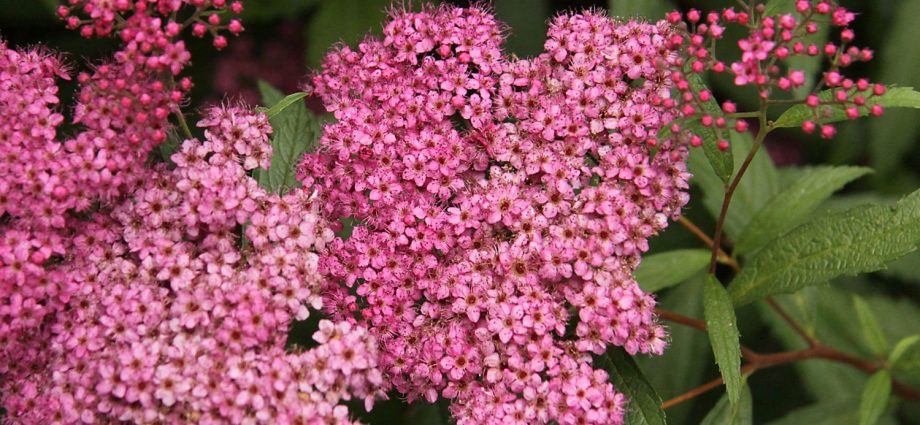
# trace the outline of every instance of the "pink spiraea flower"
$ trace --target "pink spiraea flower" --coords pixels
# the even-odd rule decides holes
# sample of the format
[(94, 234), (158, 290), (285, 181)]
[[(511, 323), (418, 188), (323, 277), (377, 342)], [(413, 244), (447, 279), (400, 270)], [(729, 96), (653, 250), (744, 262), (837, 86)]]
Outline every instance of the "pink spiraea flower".
[(603, 353), (609, 345), (622, 346), (630, 353), (662, 353), (666, 335), (653, 315), (654, 299), (640, 290), (631, 275), (648, 246), (647, 239), (664, 228), (687, 201), (686, 144), (676, 139), (654, 137), (681, 112), (672, 97), (671, 70), (680, 64), (669, 24), (613, 20), (600, 13), (558, 16), (550, 24), (545, 53), (531, 59), (508, 59), (503, 53), (500, 27), (491, 14), (480, 8), (440, 7), (392, 14), (381, 39), (368, 38), (354, 50), (344, 46), (326, 56), (322, 72), (314, 75), (312, 88), (338, 120), (325, 126), (319, 152), (307, 155), (298, 172), (306, 186), (318, 189), (324, 213), (333, 219), (352, 216), (361, 223), (347, 240), (336, 239), (319, 263), (327, 277), (328, 313), (353, 320), (355, 313), (384, 346), (380, 364), (388, 382), (411, 399), (449, 397), (457, 423), (622, 423), (624, 399), (591, 363), (591, 355)]

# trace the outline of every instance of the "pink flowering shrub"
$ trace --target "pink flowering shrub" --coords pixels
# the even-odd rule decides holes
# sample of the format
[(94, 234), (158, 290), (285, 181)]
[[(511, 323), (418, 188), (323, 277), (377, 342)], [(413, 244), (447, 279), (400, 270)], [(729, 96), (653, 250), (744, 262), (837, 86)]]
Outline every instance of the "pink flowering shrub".
[[(193, 83), (184, 74), (192, 58), (183, 36), (209, 37), (216, 49), (227, 47), (225, 33), (240, 34), (242, 3), (223, 0), (67, 0), (56, 13), (81, 35), (119, 38), (113, 57), (81, 71), (41, 47), (14, 49), (0, 41), (0, 423), (258, 423), (349, 424), (390, 395), (418, 405), (404, 406), (405, 421), (443, 399), (457, 424), (623, 424), (632, 413), (651, 423), (665, 423), (665, 410), (724, 384), (726, 394), (703, 422), (731, 424), (752, 413), (745, 375), (801, 360), (823, 358), (870, 373), (858, 414), (861, 423), (875, 423), (889, 406), (889, 396), (920, 400), (910, 369), (920, 336), (905, 336), (890, 351), (882, 326), (862, 297), (851, 298), (868, 346), (838, 349), (817, 339), (818, 313), (799, 322), (815, 293), (791, 301), (781, 296), (847, 274), (875, 271), (920, 245), (920, 191), (891, 206), (870, 205), (831, 214), (814, 212), (838, 188), (870, 170), (858, 167), (821, 167), (780, 175), (768, 158), (755, 156), (772, 130), (791, 126), (832, 138), (837, 121), (882, 113), (885, 106), (920, 106), (920, 93), (843, 76), (844, 67), (873, 58), (869, 49), (853, 47), (852, 12), (832, 1), (744, 2), (718, 12), (671, 12), (658, 21), (613, 19), (598, 11), (559, 14), (549, 22), (543, 53), (524, 60), (503, 52), (504, 28), (486, 7), (425, 6), (415, 11), (392, 8), (381, 38), (368, 37), (355, 48), (339, 44), (309, 78), (308, 92), (285, 96), (263, 83), (264, 109), (231, 102), (202, 110), (196, 138), (181, 112)], [(658, 318), (706, 331), (721, 377), (663, 401), (643, 373), (668, 374), (653, 367), (671, 339)], [(802, 340), (777, 353), (761, 353), (743, 344), (735, 306), (757, 301), (777, 314), (773, 322), (757, 317), (758, 328), (784, 321)], [(701, 320), (661, 308), (651, 292), (678, 285), (709, 265), (699, 280)], [(672, 221), (679, 221), (707, 247), (649, 254), (649, 241)], [(756, 110), (741, 111), (733, 101), (719, 102), (703, 80), (711, 72), (756, 92)], [(689, 200), (689, 166), (715, 224), (712, 237), (684, 215)], [(741, 27), (737, 58), (722, 63), (714, 53), (731, 26)], [(322, 126), (301, 102), (311, 93), (336, 117)], [(743, 189), (746, 206), (729, 208), (749, 167), (761, 183)], [(58, 78), (79, 82), (72, 107), (62, 105)], [(296, 337), (309, 317), (317, 326), (308, 342)], [(813, 69), (826, 65), (816, 82), (809, 81), (803, 60)], [(662, 304), (688, 293), (684, 288), (663, 294)], [(822, 24), (839, 29), (817, 44)], [(640, 368), (630, 355), (651, 355)], [(687, 336), (674, 330), (674, 346)]]
[[(55, 79), (69, 74), (58, 57), (39, 49), (17, 51), (0, 44), (0, 218), (0, 402), (11, 420), (26, 423), (168, 422), (237, 423), (254, 422), (351, 423), (344, 401), (362, 398), (368, 410), (381, 393), (375, 340), (363, 327), (344, 322), (321, 321), (314, 338), (319, 345), (308, 350), (286, 351), (287, 333), (293, 321), (307, 319), (309, 310), (322, 306), (317, 251), (322, 251), (334, 235), (316, 213), (311, 193), (269, 194), (249, 175), (254, 168), (269, 168), (272, 151), (268, 138), (271, 129), (266, 116), (238, 106), (211, 109), (200, 125), (205, 128), (205, 142), (189, 138), (172, 158), (175, 168), (147, 165), (149, 152), (166, 138), (169, 114), (175, 114), (191, 81), (173, 79), (189, 61), (178, 33), (186, 26), (199, 33), (199, 16), (213, 7), (224, 8), (224, 1), (72, 2), (58, 12), (84, 35), (108, 35), (115, 24), (125, 45), (111, 61), (78, 76), (81, 87), (73, 114), (76, 134), (58, 142), (57, 128), (63, 121)], [(163, 19), (187, 4), (195, 7), (183, 27)], [(220, 30), (218, 15), (210, 14), (205, 29)], [(85, 22), (69, 14), (75, 8), (91, 17)], [(241, 29), (237, 20), (229, 22), (231, 33)]]
[(457, 423), (622, 423), (625, 398), (608, 382), (607, 373), (592, 366), (591, 354), (603, 354), (609, 345), (622, 346), (630, 353), (662, 353), (667, 336), (653, 314), (655, 299), (641, 291), (631, 275), (652, 237), (687, 203), (686, 145), (674, 139), (656, 139), (655, 134), (680, 114), (671, 96), (671, 70), (679, 60), (668, 24), (615, 21), (600, 13), (558, 16), (551, 22), (544, 54), (524, 61), (503, 56), (500, 24), (485, 9), (441, 7), (415, 12), (395, 12), (384, 28), (385, 39), (366, 39), (355, 51), (343, 46), (326, 56), (322, 72), (313, 77), (314, 89), (338, 121), (325, 126), (319, 152), (307, 155), (299, 172), (306, 186), (317, 188), (328, 218), (353, 217), (362, 223), (347, 240), (336, 239), (319, 264), (329, 279), (327, 311), (340, 318), (359, 317), (384, 348), (379, 362), (390, 384), (410, 399), (448, 397)]
[[(345, 409), (336, 403), (358, 396), (371, 403), (382, 376), (376, 368), (375, 342), (363, 328), (323, 320), (315, 337), (320, 346), (306, 351), (285, 352), (286, 334), (292, 321), (307, 319), (307, 306), (320, 307), (317, 250), (321, 250), (334, 235), (314, 213), (308, 193), (300, 191), (283, 196), (268, 194), (245, 171), (267, 164), (269, 127), (265, 117), (239, 108), (217, 108), (200, 124), (206, 127), (206, 141), (187, 140), (174, 156), (175, 170), (154, 169), (144, 174), (144, 184), (108, 214), (96, 214), (75, 239), (74, 258), (61, 279), (82, 289), (71, 298), (67, 314), (51, 326), (52, 340), (38, 353), (23, 356), (9, 371), (17, 388), (6, 401), (10, 411), (27, 421), (97, 421), (239, 423), (256, 420), (348, 423)], [(247, 223), (248, 247), (240, 251), (236, 228)]]
[[(116, 21), (124, 23), (117, 29), (125, 44), (115, 55), (114, 61), (95, 66), (91, 73), (78, 73), (79, 90), (71, 121), (81, 128), (75, 135), (58, 140), (57, 128), (65, 119), (59, 108), (58, 88), (54, 78), (69, 78), (68, 70), (57, 56), (41, 49), (15, 51), (0, 42), (0, 140), (0, 217), (9, 217), (0, 222), (0, 292), (0, 350), (18, 351), (16, 341), (29, 344), (35, 341), (44, 318), (61, 310), (73, 293), (81, 289), (59, 278), (62, 263), (72, 255), (72, 240), (80, 225), (73, 214), (86, 212), (98, 204), (107, 205), (136, 188), (144, 176), (135, 172), (143, 167), (151, 150), (167, 138), (168, 119), (192, 84), (187, 78), (177, 84), (173, 78), (189, 61), (182, 40), (176, 40), (184, 26), (164, 18), (187, 4), (194, 7), (193, 17), (224, 5), (197, 0), (148, 2), (74, 0), (59, 8), (59, 16), (66, 17), (69, 27), (80, 28), (84, 36), (111, 34), (116, 28)], [(90, 19), (80, 20), (72, 11), (84, 11)], [(206, 24), (194, 18), (185, 25), (196, 27)], [(219, 22), (211, 22), (210, 30), (217, 31)], [(230, 6), (238, 13), (241, 5)]]

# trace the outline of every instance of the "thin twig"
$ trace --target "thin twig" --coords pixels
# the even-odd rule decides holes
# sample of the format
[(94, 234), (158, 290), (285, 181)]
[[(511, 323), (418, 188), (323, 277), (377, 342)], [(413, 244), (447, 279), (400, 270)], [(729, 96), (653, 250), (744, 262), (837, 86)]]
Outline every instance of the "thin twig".
[(177, 110), (175, 114), (180, 127), (187, 140), (188, 139), (195, 139), (194, 138), (181, 110)]
[[(742, 345), (741, 350), (746, 363), (741, 367), (741, 374), (750, 374), (758, 370), (810, 359), (823, 359), (846, 364), (870, 374), (875, 372), (884, 366), (827, 346), (809, 336), (814, 345), (804, 350), (782, 352), (767, 354), (762, 354)], [(662, 403), (662, 408), (666, 409), (696, 397), (720, 386), (724, 382), (720, 377), (701, 385)], [(656, 314), (663, 319), (694, 328), (706, 332), (706, 325), (704, 321), (692, 318), (662, 309), (656, 309)], [(893, 389), (904, 398), (912, 400), (920, 400), (920, 390), (893, 379), (892, 384)], [(790, 318), (786, 321), (801, 329), (796, 322), (783, 311), (782, 315)]]
[(750, 165), (755, 155), (763, 143), (767, 134), (773, 129), (767, 125), (766, 110), (765, 104), (760, 107), (760, 126), (753, 145), (751, 149), (737, 172), (731, 181), (726, 187), (723, 201), (718, 219), (716, 223), (712, 247), (712, 254), (710, 264), (709, 273), (714, 274), (721, 244), (723, 236), (723, 230), (729, 207), (734, 193), (743, 176)]
[(720, 386), (724, 383), (722, 378), (717, 378), (691, 390), (666, 401), (661, 404), (661, 409), (667, 409), (674, 406), (694, 398)]
[(799, 335), (809, 344), (809, 347), (815, 347), (820, 343), (812, 336), (793, 319), (772, 297), (768, 297), (766, 301), (774, 311), (776, 311), (795, 331)]
[[(712, 249), (714, 245), (714, 241), (710, 237), (691, 221), (684, 216), (678, 217), (678, 222), (687, 228), (692, 233), (705, 243), (708, 248)], [(718, 261), (729, 266), (736, 273), (740, 272), (740, 266), (735, 259), (731, 257), (719, 246), (718, 251), (719, 256)]]

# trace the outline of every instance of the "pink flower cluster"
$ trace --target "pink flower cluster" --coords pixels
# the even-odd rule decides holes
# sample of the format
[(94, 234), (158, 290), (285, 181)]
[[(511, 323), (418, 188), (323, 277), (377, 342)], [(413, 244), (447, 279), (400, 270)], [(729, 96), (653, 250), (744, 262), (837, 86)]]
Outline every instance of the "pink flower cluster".
[(199, 38), (211, 33), (214, 47), (221, 50), (228, 45), (227, 38), (219, 33), (224, 30), (237, 35), (244, 30), (241, 21), (235, 17), (225, 22), (221, 12), (229, 11), (239, 15), (243, 10), (242, 2), (236, 1), (230, 3), (226, 0), (68, 0), (66, 5), (58, 6), (57, 14), (65, 20), (69, 28), (79, 30), (84, 37), (105, 36), (117, 33), (123, 43), (122, 49), (116, 53), (115, 58), (127, 67), (129, 74), (136, 68), (170, 72), (177, 76), (192, 58), (184, 43), (179, 37), (189, 27), (193, 35)]
[[(853, 80), (842, 76), (841, 70), (857, 62), (872, 60), (872, 50), (851, 46), (856, 34), (849, 26), (855, 17), (854, 13), (830, 0), (796, 0), (795, 12), (774, 16), (764, 16), (765, 5), (757, 4), (740, 11), (730, 8), (704, 15), (692, 8), (685, 16), (690, 28), (681, 36), (675, 36), (674, 43), (682, 43), (686, 45), (688, 59), (684, 65), (685, 73), (730, 72), (737, 86), (754, 86), (763, 100), (773, 101), (780, 97), (782, 104), (803, 103), (813, 111), (813, 118), (804, 122), (801, 128), (808, 133), (818, 131), (822, 138), (832, 138), (836, 132), (835, 126), (827, 122), (835, 110), (844, 110), (847, 118), (856, 119), (865, 111), (877, 116), (883, 113), (882, 105), (872, 104), (871, 97), (884, 94), (885, 86), (872, 84), (866, 79)], [(677, 84), (682, 92), (684, 104), (683, 113), (687, 116), (698, 114), (706, 127), (711, 127), (721, 134), (733, 126), (736, 131), (743, 132), (747, 130), (746, 121), (728, 119), (707, 114), (702, 104), (711, 101), (711, 93), (705, 90), (697, 91), (688, 83)], [(807, 84), (805, 72), (790, 65), (789, 59), (805, 56), (826, 58), (827, 68), (814, 90), (830, 90), (828, 95), (809, 94), (805, 99), (788, 99), (788, 93)], [(739, 25), (749, 31), (749, 35), (738, 40), (741, 59), (728, 65), (714, 58), (714, 42), (723, 38), (727, 25)], [(818, 32), (820, 24), (839, 28), (839, 42), (830, 41), (820, 47), (808, 38)], [(683, 16), (677, 11), (668, 14), (668, 22), (679, 24)], [(726, 102), (722, 107), (725, 114), (734, 114), (736, 108), (734, 103)], [(723, 150), (728, 148), (727, 141), (721, 140), (718, 147)]]
[[(235, 107), (213, 109), (201, 124), (206, 127), (206, 141), (187, 140), (173, 157), (176, 167), (172, 172), (161, 168), (139, 173), (145, 183), (109, 213), (97, 213), (74, 240), (73, 260), (62, 269), (58, 280), (77, 287), (65, 312), (48, 326), (49, 342), (40, 346), (5, 344), (4, 395), (9, 414), (27, 423), (109, 422), (113, 421), (185, 423), (350, 423), (343, 401), (359, 396), (370, 406), (383, 379), (376, 365), (375, 340), (360, 326), (322, 321), (314, 338), (321, 345), (306, 351), (285, 352), (287, 332), (292, 321), (308, 318), (307, 306), (321, 307), (317, 254), (334, 236), (317, 216), (309, 194), (300, 190), (284, 196), (267, 194), (246, 171), (268, 166), (271, 149), (267, 136), (271, 129), (265, 116)], [(242, 251), (239, 230), (244, 225), (247, 241)]]
[(331, 219), (353, 218), (360, 223), (348, 240), (336, 239), (320, 261), (320, 270), (328, 277), (325, 309), (336, 317), (365, 323), (381, 345), (380, 366), (388, 383), (411, 400), (451, 398), (453, 415), (460, 424), (622, 423), (625, 399), (608, 381), (607, 373), (592, 366), (592, 354), (603, 354), (609, 345), (622, 346), (630, 353), (662, 353), (667, 336), (654, 317), (655, 299), (642, 292), (631, 276), (650, 237), (663, 229), (687, 201), (686, 143), (655, 136), (681, 112), (671, 94), (671, 70), (680, 64), (670, 25), (613, 20), (598, 12), (559, 16), (551, 22), (544, 53), (530, 60), (509, 59), (501, 53), (501, 26), (484, 9), (444, 7), (395, 13), (384, 27), (384, 40), (368, 38), (355, 50), (343, 46), (328, 55), (312, 86), (338, 120), (325, 126), (319, 152), (307, 155), (298, 172), (306, 187), (318, 188), (324, 214)]
[[(167, 120), (192, 84), (187, 78), (176, 84), (170, 74), (178, 74), (189, 60), (173, 24), (161, 31), (162, 16), (178, 12), (184, 2), (164, 1), (156, 3), (145, 1), (73, 0), (58, 10), (72, 28), (80, 27), (85, 35), (106, 35), (118, 28), (126, 46), (116, 54), (116, 61), (95, 66), (92, 72), (78, 73), (79, 90), (72, 120), (81, 129), (73, 136), (59, 140), (56, 129), (65, 119), (58, 109), (59, 99), (55, 78), (69, 79), (69, 72), (58, 57), (41, 49), (17, 51), (0, 42), (0, 209), (0, 296), (0, 341), (33, 339), (44, 318), (62, 309), (75, 289), (60, 281), (58, 269), (70, 258), (72, 240), (80, 225), (75, 215), (100, 205), (106, 205), (135, 188), (143, 177), (135, 171), (143, 168), (150, 151), (166, 139), (169, 125)], [(194, 8), (191, 16), (196, 17), (220, 4), (196, 0), (189, 2)], [(87, 13), (88, 19), (82, 20), (70, 13), (77, 9)], [(241, 10), (241, 6), (230, 6), (235, 11)]]
[(32, 339), (43, 318), (61, 310), (74, 290), (59, 277), (60, 264), (70, 256), (72, 236), (76, 226), (73, 213), (85, 211), (100, 203), (108, 203), (133, 189), (141, 180), (135, 169), (142, 167), (149, 151), (166, 138), (167, 116), (174, 110), (174, 96), (179, 97), (182, 93), (165, 90), (163, 83), (138, 71), (129, 79), (120, 65), (99, 65), (92, 74), (80, 74), (81, 89), (78, 95), (73, 121), (83, 128), (73, 136), (59, 142), (56, 129), (65, 119), (57, 108), (59, 102), (55, 77), (68, 75), (58, 58), (41, 50), (15, 51), (0, 43), (0, 191), (0, 247), (0, 332), (1, 350), (13, 349), (6, 341)]

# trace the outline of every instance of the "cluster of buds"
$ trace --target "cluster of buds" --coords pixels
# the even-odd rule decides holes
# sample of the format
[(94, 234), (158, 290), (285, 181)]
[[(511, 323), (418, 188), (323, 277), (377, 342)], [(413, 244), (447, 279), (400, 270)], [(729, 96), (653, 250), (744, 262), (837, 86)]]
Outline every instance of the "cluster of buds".
[[(797, 0), (792, 12), (769, 16), (765, 5), (754, 2), (740, 10), (729, 8), (704, 14), (694, 8), (684, 15), (676, 11), (667, 15), (668, 22), (686, 29), (672, 37), (672, 43), (685, 46), (686, 59), (681, 68), (675, 71), (675, 79), (686, 79), (678, 82), (683, 102), (682, 112), (685, 116), (698, 118), (703, 126), (712, 128), (720, 136), (717, 146), (722, 150), (728, 150), (726, 131), (746, 132), (749, 127), (745, 120), (736, 117), (736, 104), (730, 101), (723, 102), (721, 112), (706, 105), (713, 101), (711, 92), (686, 80), (707, 72), (731, 74), (735, 85), (755, 87), (763, 105), (780, 104), (785, 105), (804, 104), (811, 108), (813, 116), (801, 124), (806, 133), (818, 132), (822, 138), (831, 138), (837, 133), (829, 119), (835, 110), (844, 110), (847, 118), (854, 119), (866, 113), (881, 115), (884, 108), (872, 102), (872, 97), (884, 94), (885, 87), (862, 79), (854, 80), (843, 76), (842, 70), (855, 63), (872, 60), (872, 50), (852, 45), (856, 33), (849, 26), (856, 15), (834, 1), (824, 0), (819, 1)], [(738, 41), (739, 60), (727, 64), (715, 57), (716, 42), (724, 38), (728, 25), (742, 26), (748, 33)], [(798, 57), (820, 57), (826, 61), (825, 71), (818, 82), (809, 85), (805, 71), (795, 68), (790, 60)], [(839, 29), (838, 41), (829, 41), (822, 46), (812, 42), (813, 35), (819, 32), (821, 24)], [(802, 87), (811, 87), (812, 93), (803, 98), (795, 98), (793, 92)], [(693, 136), (692, 144), (700, 145), (699, 136)]]

